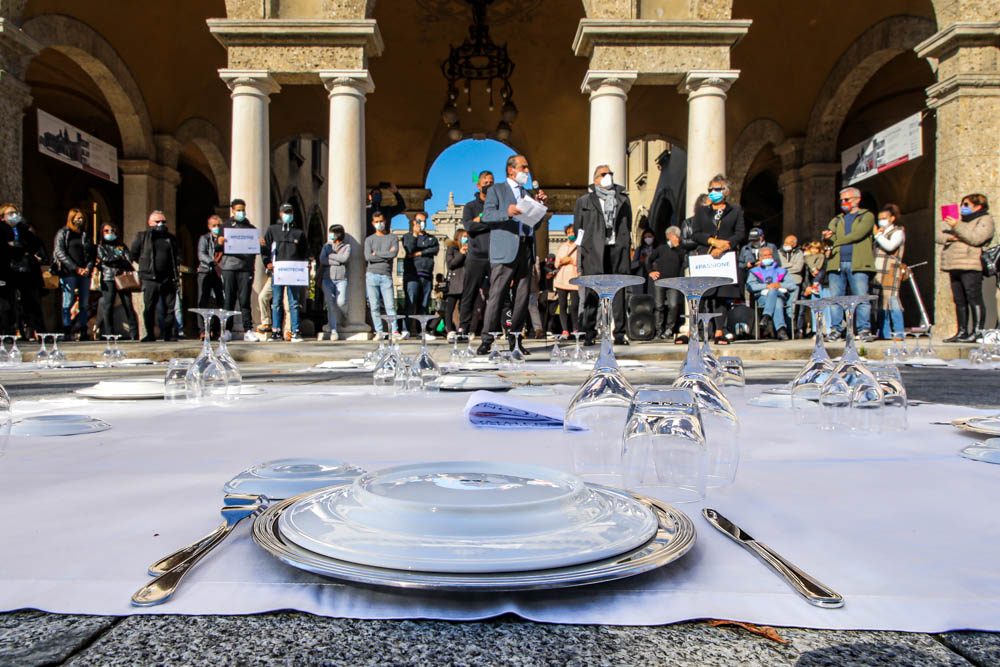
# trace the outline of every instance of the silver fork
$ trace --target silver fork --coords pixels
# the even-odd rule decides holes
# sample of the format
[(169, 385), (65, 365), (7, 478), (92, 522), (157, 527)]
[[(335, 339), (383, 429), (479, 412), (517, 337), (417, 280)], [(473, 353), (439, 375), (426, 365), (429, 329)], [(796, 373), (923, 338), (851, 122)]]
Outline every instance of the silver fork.
[[(147, 573), (152, 576), (162, 575), (175, 567), (198, 551), (227, 529), (227, 522), (223, 521), (217, 528), (204, 537), (191, 544), (180, 549), (150, 565)], [(224, 506), (246, 506), (266, 502), (266, 498), (261, 496), (245, 494), (229, 494), (224, 497)]]
[(223, 507), (221, 511), (225, 524), (222, 531), (217, 533), (199, 549), (193, 552), (186, 560), (182, 560), (170, 570), (158, 576), (140, 589), (131, 597), (131, 601), (134, 606), (145, 607), (157, 605), (167, 601), (175, 591), (188, 571), (225, 539), (235, 526), (245, 518), (255, 515), (264, 509), (264, 505), (236, 505)]

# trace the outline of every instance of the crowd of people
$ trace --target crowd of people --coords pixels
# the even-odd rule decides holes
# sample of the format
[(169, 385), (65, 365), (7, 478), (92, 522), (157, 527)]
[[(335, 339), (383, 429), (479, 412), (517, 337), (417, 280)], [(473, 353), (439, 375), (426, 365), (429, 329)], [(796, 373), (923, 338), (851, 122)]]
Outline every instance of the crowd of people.
[[(904, 330), (901, 284), (909, 277), (904, 258), (906, 231), (898, 205), (888, 203), (875, 212), (861, 207), (861, 191), (851, 186), (840, 191), (839, 211), (817, 238), (804, 243), (788, 234), (778, 248), (759, 227), (747, 225), (740, 205), (729, 201), (730, 184), (722, 174), (713, 178), (688, 219), (660, 231), (640, 222), (634, 248), (631, 201), (607, 164), (596, 167), (588, 191), (577, 199), (565, 241), (545, 257), (537, 257), (535, 233), (542, 220), (526, 223), (523, 214), (525, 197), (545, 204), (545, 192), (533, 188), (528, 162), (521, 154), (508, 159), (502, 181), (486, 169), (478, 175), (476, 196), (463, 207), (462, 225), (445, 245), (445, 274), (435, 276), (435, 258), (441, 251), (438, 239), (427, 231), (427, 213), (414, 214), (409, 231), (399, 237), (390, 230), (390, 219), (406, 208), (396, 186), (385, 183), (369, 192), (366, 213), (367, 237), (356, 246), (363, 254), (368, 311), (376, 337), (390, 333), (382, 325), (386, 316), (392, 333), (406, 339), (413, 331), (408, 315), (438, 314), (421, 336), (445, 331), (450, 341), (480, 335), (479, 353), (487, 353), (498, 331), (528, 354), (512, 334), (526, 331), (528, 337), (581, 335), (592, 346), (597, 334), (598, 295), (573, 283), (580, 274), (635, 274), (646, 281), (617, 295), (612, 304), (615, 344), (626, 344), (631, 305), (644, 296), (652, 311), (651, 338), (687, 342), (681, 293), (656, 285), (658, 279), (688, 275), (690, 256), (706, 255), (735, 263), (737, 282), (709, 292), (702, 301), (705, 311), (715, 313), (708, 332), (720, 345), (759, 330), (760, 337), (786, 340), (815, 334), (815, 318), (795, 301), (850, 294), (878, 296), (857, 308), (855, 323), (860, 341), (899, 338)], [(41, 302), (44, 289), (60, 290), (62, 333), (86, 341), (93, 292), (100, 291), (96, 329), (103, 334), (115, 334), (114, 305), (121, 305), (127, 338), (137, 339), (140, 331), (131, 293), (142, 292), (143, 341), (174, 340), (181, 334), (182, 310), (178, 300), (182, 252), (163, 212), (155, 210), (130, 245), (115, 224), (102, 224), (96, 245), (87, 232), (84, 212), (72, 208), (53, 241), (51, 254), (15, 205), (0, 206), (0, 246), (7, 255), (0, 264), (0, 333), (28, 336), (47, 330)], [(318, 339), (337, 340), (347, 305), (352, 244), (341, 224), (331, 224), (318, 256), (311, 258), (307, 238), (290, 205), (280, 205), (278, 220), (259, 235), (260, 252), (226, 252), (227, 230), (254, 229), (243, 200), (233, 199), (228, 221), (212, 214), (197, 244), (197, 305), (239, 312), (221, 331), (201, 331), (202, 336), (242, 334), (245, 340), (303, 340), (300, 314), (306, 287), (272, 283), (275, 262), (308, 262), (315, 267), (315, 284), (324, 297), (327, 323)], [(982, 250), (999, 242), (986, 196), (971, 193), (961, 200), (959, 217), (945, 217), (937, 224), (935, 240), (942, 248), (941, 270), (949, 275), (959, 329), (948, 342), (975, 342), (985, 328)], [(258, 297), (261, 322), (253, 326), (251, 300), (258, 255), (268, 278)], [(827, 306), (827, 341), (844, 338), (843, 308)], [(403, 312), (398, 312), (393, 277), (402, 246)], [(382, 202), (384, 188), (395, 198), (392, 204)]]

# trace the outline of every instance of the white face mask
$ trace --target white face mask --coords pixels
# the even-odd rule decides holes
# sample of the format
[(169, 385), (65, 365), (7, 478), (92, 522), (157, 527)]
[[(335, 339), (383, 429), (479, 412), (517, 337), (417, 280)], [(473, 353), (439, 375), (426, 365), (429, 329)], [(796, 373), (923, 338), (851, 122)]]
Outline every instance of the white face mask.
[(426, 228), (426, 221), (418, 221), (418, 227), (420, 231), (424, 231)]
[(643, 241), (647, 246), (651, 246), (654, 242), (654, 238), (650, 237), (645, 237), (644, 236)]
[(782, 248), (784, 252), (791, 252), (793, 249), (794, 248), (790, 245), (785, 244)]
[(607, 189), (611, 188), (613, 184), (613, 178), (610, 173), (602, 176), (599, 182), (600, 187)]
[(523, 187), (529, 182), (529, 172), (520, 171), (516, 173), (515, 179), (518, 184)]
[(380, 232), (385, 230), (385, 223), (383, 222), (378, 222), (373, 224), (376, 230)]
[(878, 226), (881, 228), (887, 228), (890, 224), (888, 219), (879, 219), (878, 222)]

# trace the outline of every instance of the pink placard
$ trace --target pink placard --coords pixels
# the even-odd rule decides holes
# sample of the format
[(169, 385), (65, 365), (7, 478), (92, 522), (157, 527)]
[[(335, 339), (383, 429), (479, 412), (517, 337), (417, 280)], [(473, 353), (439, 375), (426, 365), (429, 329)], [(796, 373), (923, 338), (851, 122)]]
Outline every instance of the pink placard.
[(948, 205), (941, 206), (941, 219), (943, 220), (949, 218), (956, 219), (960, 219), (960, 213), (958, 204), (950, 204)]

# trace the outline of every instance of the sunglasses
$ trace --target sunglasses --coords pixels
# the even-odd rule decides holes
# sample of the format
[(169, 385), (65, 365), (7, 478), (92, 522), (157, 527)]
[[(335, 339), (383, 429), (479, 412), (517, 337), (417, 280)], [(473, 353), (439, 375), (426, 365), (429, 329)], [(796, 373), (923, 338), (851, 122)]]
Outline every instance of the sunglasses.
[(712, 187), (708, 189), (711, 192), (723, 192), (725, 191), (725, 187)]
[(845, 203), (849, 203), (853, 201), (854, 201), (855, 198), (844, 198), (840, 199), (840, 202)]

